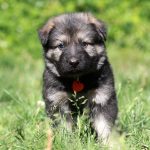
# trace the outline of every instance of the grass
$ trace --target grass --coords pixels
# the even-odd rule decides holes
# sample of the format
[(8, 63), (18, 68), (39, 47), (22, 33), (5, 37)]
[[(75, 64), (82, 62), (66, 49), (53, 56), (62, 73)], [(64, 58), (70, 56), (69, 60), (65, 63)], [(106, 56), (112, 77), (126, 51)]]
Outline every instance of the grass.
[[(0, 69), (0, 82), (1, 80), (0, 89), (0, 113), (0, 149), (4, 150), (7, 149), (44, 149), (46, 146), (46, 139), (47, 141), (46, 133), (48, 129), (48, 120), (46, 117), (43, 107), (39, 107), (37, 103), (41, 98), (41, 82), (43, 67), (43, 63), (42, 58), (37, 59), (32, 57), (27, 53), (23, 53), (18, 59), (14, 54), (0, 55), (0, 62), (2, 67)], [(111, 44), (109, 47), (108, 54), (112, 63), (115, 75), (119, 106), (119, 114), (115, 130), (122, 134), (115, 139), (119, 140), (123, 137), (125, 147), (129, 147), (132, 149), (148, 149), (150, 146), (150, 119), (149, 117), (150, 113), (149, 109), (150, 97), (149, 92), (150, 88), (149, 86), (150, 82), (149, 77), (150, 72), (148, 63), (149, 57), (149, 52), (146, 53), (138, 50), (130, 51), (124, 51), (114, 46), (120, 50), (115, 50)], [(59, 130), (55, 131), (53, 147), (57, 150), (62, 149), (66, 150), (72, 148), (72, 149), (87, 150), (94, 150), (99, 149), (97, 144), (92, 136), (84, 136), (84, 133), (80, 137), (81, 128), (79, 131), (79, 127), (71, 134), (64, 130), (60, 126)], [(82, 132), (84, 132), (84, 127), (82, 124)]]
[[(47, 142), (47, 130), (48, 132), (50, 122), (46, 116), (43, 106), (39, 105), (38, 101), (42, 100), (41, 92), (43, 64), (41, 48), (36, 31), (36, 30), (40, 25), (49, 15), (50, 6), (44, 4), (49, 4), (48, 1), (41, 2), (39, 1), (28, 1), (25, 3), (20, 1), (8, 2), (1, 0), (0, 3), (0, 12), (4, 14), (1, 15), (0, 26), (1, 32), (0, 37), (0, 150), (16, 150), (45, 149)], [(150, 71), (149, 67), (150, 57), (148, 37), (148, 28), (149, 30), (148, 20), (144, 14), (146, 14), (146, 3), (140, 3), (133, 8), (135, 13), (128, 19), (128, 12), (122, 17), (116, 10), (113, 12), (111, 8), (109, 8), (111, 1), (108, 3), (101, 3), (102, 8), (106, 13), (102, 18), (106, 19), (110, 25), (108, 40), (107, 44), (108, 54), (114, 71), (116, 82), (116, 86), (119, 108), (119, 113), (112, 137), (112, 141), (117, 142), (115, 149), (119, 149), (119, 145), (121, 149), (142, 150), (140, 149), (147, 150), (150, 148), (150, 114), (149, 108), (150, 102), (150, 79), (149, 77)], [(82, 117), (78, 121), (78, 127), (71, 133), (66, 131), (62, 125), (57, 129), (54, 130), (53, 137), (53, 150), (88, 150), (109, 149), (95, 141), (94, 136), (91, 135), (87, 125)], [(51, 4), (51, 10), (50, 15), (52, 15), (66, 11), (74, 11), (83, 8), (84, 4), (76, 4), (72, 5), (73, 2), (69, 1), (68, 3), (65, 2), (66, 7), (61, 6), (58, 0), (53, 4)], [(123, 11), (126, 7), (129, 8), (130, 4), (134, 4), (133, 2), (129, 3), (120, 3), (118, 2), (117, 9)], [(131, 28), (129, 29), (125, 26), (127, 22), (133, 23)], [(92, 11), (99, 17), (96, 7)], [(139, 21), (143, 22), (143, 26), (138, 25)], [(109, 18), (117, 16), (115, 21)], [(108, 8), (112, 13), (109, 13), (106, 8)], [(115, 4), (111, 7), (116, 8)], [(144, 7), (145, 11), (141, 11)], [(95, 0), (95, 5), (98, 3)], [(13, 17), (16, 19), (12, 21)], [(94, 7), (94, 1), (92, 7)], [(40, 9), (42, 13), (39, 12)]]

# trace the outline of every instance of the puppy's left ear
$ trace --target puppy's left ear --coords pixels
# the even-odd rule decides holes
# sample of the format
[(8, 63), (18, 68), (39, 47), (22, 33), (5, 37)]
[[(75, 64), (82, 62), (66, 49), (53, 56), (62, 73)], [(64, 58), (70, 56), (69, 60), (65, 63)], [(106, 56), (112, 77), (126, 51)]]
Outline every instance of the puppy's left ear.
[(102, 38), (104, 42), (105, 40), (106, 42), (107, 36), (107, 29), (105, 23), (103, 21), (97, 20), (97, 23), (95, 24), (97, 29), (97, 31)]
[(38, 30), (39, 37), (43, 46), (44, 48), (48, 42), (48, 39), (50, 31), (54, 28), (54, 24), (52, 20), (49, 20), (42, 28)]
[(88, 17), (91, 24), (94, 25), (99, 35), (105, 43), (106, 40), (107, 38), (107, 30), (106, 26), (104, 22), (100, 20), (98, 20), (90, 14), (88, 14)]

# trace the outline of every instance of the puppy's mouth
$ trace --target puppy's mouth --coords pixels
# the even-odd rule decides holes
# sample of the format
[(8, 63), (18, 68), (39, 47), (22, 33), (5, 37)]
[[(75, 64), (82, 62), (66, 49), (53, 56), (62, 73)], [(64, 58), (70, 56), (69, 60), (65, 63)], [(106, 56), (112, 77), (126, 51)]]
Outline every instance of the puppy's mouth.
[(82, 76), (89, 73), (91, 71), (87, 70), (80, 70), (76, 68), (72, 69), (66, 71), (60, 72), (61, 76), (66, 77), (74, 77), (74, 78)]
[(78, 71), (72, 70), (74, 71), (70, 71), (66, 73), (64, 73), (65, 76), (72, 77), (78, 77), (83, 75), (84, 74), (85, 74), (85, 72), (83, 73), (84, 72)]

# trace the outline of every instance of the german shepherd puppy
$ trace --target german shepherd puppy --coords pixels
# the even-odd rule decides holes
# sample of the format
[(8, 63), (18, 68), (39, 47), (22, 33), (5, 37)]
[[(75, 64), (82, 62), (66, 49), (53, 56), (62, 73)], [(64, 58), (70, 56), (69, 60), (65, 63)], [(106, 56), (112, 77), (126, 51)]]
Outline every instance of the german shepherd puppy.
[[(106, 34), (106, 28), (103, 22), (98, 20), (88, 13), (71, 13), (60, 15), (49, 20), (39, 31), (39, 36), (44, 50), (45, 70), (43, 76), (43, 96), (46, 106), (46, 110), (47, 114), (50, 118), (54, 118), (54, 114), (57, 112), (60, 112), (61, 116), (65, 116), (68, 128), (71, 128), (74, 121), (73, 117), (76, 111), (83, 112), (84, 107), (89, 109), (89, 119), (91, 123), (92, 127), (96, 132), (99, 138), (103, 140), (107, 139), (110, 133), (117, 116), (117, 102), (115, 89), (114, 84), (114, 80), (112, 70), (109, 61), (107, 57), (105, 48)], [(78, 110), (73, 106), (74, 102), (70, 101), (70, 97), (74, 92), (78, 95), (82, 95), (88, 100), (83, 104), (81, 99), (79, 98), (77, 102), (80, 109)]]

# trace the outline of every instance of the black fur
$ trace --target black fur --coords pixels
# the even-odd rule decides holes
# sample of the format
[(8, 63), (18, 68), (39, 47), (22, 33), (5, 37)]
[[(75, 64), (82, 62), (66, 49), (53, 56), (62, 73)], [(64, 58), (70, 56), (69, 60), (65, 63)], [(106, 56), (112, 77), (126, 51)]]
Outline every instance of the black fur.
[[(93, 127), (96, 131), (100, 137), (104, 139), (108, 137), (106, 129), (105, 134), (102, 133), (101, 129), (99, 129), (99, 125), (105, 123), (108, 129), (111, 128), (115, 121), (117, 116), (117, 103), (115, 90), (114, 83), (114, 79), (111, 67), (108, 60), (105, 49), (106, 33), (106, 28), (103, 22), (96, 20), (92, 15), (84, 13), (75, 13), (71, 14), (65, 14), (54, 18), (48, 21), (46, 25), (41, 29), (39, 30), (39, 34), (44, 51), (45, 69), (43, 76), (43, 97), (45, 101), (46, 107), (46, 111), (49, 117), (53, 118), (53, 114), (56, 112), (60, 112), (61, 114), (66, 116), (66, 121), (72, 124), (72, 112), (80, 111), (82, 113), (84, 108), (89, 108), (89, 118), (93, 124)], [(69, 99), (73, 93), (72, 84), (74, 80), (77, 80), (77, 78), (86, 86), (81, 92), (77, 93), (79, 97), (83, 95), (88, 99), (86, 103), (82, 105), (82, 102), (78, 101), (79, 109), (75, 108), (73, 104)], [(61, 36), (65, 35), (65, 39)]]

